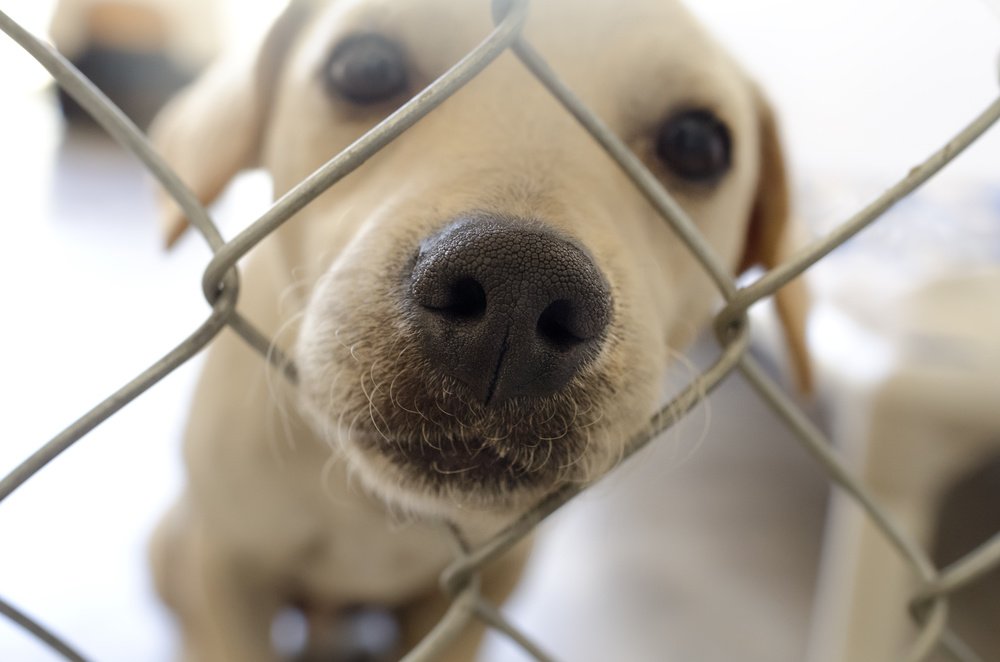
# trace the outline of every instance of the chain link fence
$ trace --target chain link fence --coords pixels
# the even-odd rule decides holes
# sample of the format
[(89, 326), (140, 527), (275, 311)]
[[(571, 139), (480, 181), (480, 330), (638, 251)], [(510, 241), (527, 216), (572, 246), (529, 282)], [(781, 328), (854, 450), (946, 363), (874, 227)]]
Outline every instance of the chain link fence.
[[(151, 147), (143, 133), (59, 54), (0, 11), (0, 28), (45, 67), (58, 83), (115, 139), (134, 154), (173, 197), (215, 254), (203, 273), (202, 290), (213, 310), (205, 321), (170, 352), (57, 435), (0, 481), (1, 502), (51, 461), (160, 380), (204, 349), (227, 325), (294, 381), (297, 377), (293, 363), (272, 348), (269, 340), (235, 310), (240, 290), (238, 263), (249, 251), (293, 215), (446, 100), (505, 51), (511, 50), (588, 133), (606, 150), (687, 246), (710, 276), (727, 304), (714, 320), (721, 351), (716, 361), (652, 418), (646, 432), (630, 441), (626, 456), (631, 456), (686, 414), (729, 373), (739, 370), (794, 432), (804, 448), (822, 465), (833, 483), (856, 501), (921, 582), (909, 607), (919, 629), (904, 658), (910, 662), (923, 660), (939, 649), (961, 662), (982, 660), (949, 629), (948, 608), (950, 595), (1000, 566), (1000, 534), (945, 569), (936, 568), (925, 551), (897, 523), (868, 488), (851, 473), (820, 430), (804, 414), (765, 373), (749, 352), (748, 308), (777, 291), (876, 220), (893, 205), (927, 181), (1000, 119), (1000, 97), (987, 106), (968, 126), (895, 185), (835, 229), (746, 287), (739, 288), (683, 211), (639, 159), (575, 95), (522, 35), (531, 0), (494, 1), (495, 28), (474, 50), (426, 88), (294, 188), (232, 240), (226, 242), (201, 204)], [(441, 584), (453, 598), (451, 608), (428, 636), (404, 660), (434, 660), (474, 618), (507, 635), (536, 660), (552, 660), (478, 593), (477, 571), (528, 535), (537, 525), (586, 488), (569, 485), (549, 495), (515, 523), (478, 547), (470, 548), (455, 528), (445, 525), (443, 534), (454, 539), (455, 559), (442, 575)], [(35, 621), (0, 598), (0, 612), (69, 660), (84, 660), (83, 656)]]

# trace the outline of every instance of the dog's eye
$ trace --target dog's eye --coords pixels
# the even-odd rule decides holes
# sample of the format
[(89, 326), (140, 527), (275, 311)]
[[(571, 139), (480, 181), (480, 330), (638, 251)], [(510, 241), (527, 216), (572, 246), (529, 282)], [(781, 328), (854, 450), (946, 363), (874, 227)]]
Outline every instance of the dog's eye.
[(407, 86), (407, 77), (405, 59), (399, 46), (385, 37), (375, 34), (356, 34), (348, 37), (339, 43), (331, 55), (325, 71), (325, 78), (329, 91), (354, 103), (367, 104), (384, 101), (403, 91)]
[(731, 158), (731, 143), (728, 129), (716, 116), (706, 110), (689, 110), (676, 115), (666, 122), (661, 129), (656, 142), (657, 155), (670, 170), (680, 177), (693, 182), (710, 184), (715, 182), (729, 169)]

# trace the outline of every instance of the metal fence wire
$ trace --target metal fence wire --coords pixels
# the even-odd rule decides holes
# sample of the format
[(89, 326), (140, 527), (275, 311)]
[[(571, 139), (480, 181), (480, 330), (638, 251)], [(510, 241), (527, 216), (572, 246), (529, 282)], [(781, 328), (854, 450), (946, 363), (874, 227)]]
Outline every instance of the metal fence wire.
[[(507, 50), (511, 50), (561, 104), (613, 158), (697, 258), (714, 281), (726, 304), (715, 320), (721, 352), (715, 363), (692, 381), (678, 396), (654, 415), (646, 433), (630, 441), (626, 457), (638, 451), (684, 415), (732, 371), (739, 370), (791, 428), (804, 448), (824, 467), (831, 480), (854, 499), (921, 581), (909, 610), (919, 629), (904, 659), (913, 662), (925, 659), (937, 649), (962, 662), (974, 662), (981, 659), (948, 628), (948, 596), (1000, 566), (1000, 534), (943, 570), (935, 567), (926, 553), (895, 521), (869, 490), (846, 467), (823, 434), (777, 386), (748, 353), (748, 308), (774, 293), (880, 217), (886, 210), (927, 181), (1000, 119), (1000, 98), (994, 101), (951, 140), (891, 188), (835, 229), (746, 287), (739, 288), (679, 206), (627, 146), (568, 88), (522, 35), (531, 0), (493, 1), (495, 28), (474, 50), (379, 124), (304, 180), (232, 240), (225, 241), (202, 205), (152, 148), (143, 133), (61, 55), (0, 11), (0, 28), (43, 65), (55, 79), (111, 136), (137, 156), (176, 201), (215, 254), (203, 274), (203, 293), (212, 307), (211, 315), (183, 342), (44, 445), (0, 482), (0, 502), (65, 450), (208, 345), (227, 325), (295, 381), (294, 365), (271, 349), (270, 341), (235, 311), (240, 289), (238, 262), (255, 246), (296, 213), (433, 110)], [(538, 661), (551, 659), (478, 593), (477, 572), (529, 534), (538, 524), (586, 488), (569, 485), (549, 495), (515, 523), (478, 547), (468, 548), (454, 529), (443, 527), (455, 540), (456, 558), (442, 575), (441, 584), (453, 597), (452, 605), (430, 634), (405, 657), (405, 661), (433, 660), (473, 618), (507, 635)], [(84, 660), (71, 646), (1, 599), (0, 612), (69, 660)]]

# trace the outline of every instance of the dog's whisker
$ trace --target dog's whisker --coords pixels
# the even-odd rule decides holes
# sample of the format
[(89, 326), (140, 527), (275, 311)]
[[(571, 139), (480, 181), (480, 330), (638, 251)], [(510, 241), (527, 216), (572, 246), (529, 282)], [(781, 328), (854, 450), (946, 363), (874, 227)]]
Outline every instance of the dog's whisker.
[(457, 416), (446, 410), (442, 407), (439, 400), (435, 399), (434, 404), (438, 411), (455, 420), (459, 425), (463, 425)]
[(431, 465), (432, 470), (441, 475), (454, 475), (466, 473), (473, 471), (479, 468), (478, 463), (465, 468), (457, 469), (442, 469), (435, 460)]
[[(559, 470), (567, 470), (579, 465), (584, 455), (583, 453), (578, 453), (568, 457), (567, 461), (559, 465)], [(584, 445), (586, 448), (586, 441)]]
[(537, 468), (533, 467), (529, 467), (527, 471), (529, 473), (536, 473), (544, 469), (548, 464), (552, 454), (552, 444), (546, 444), (547, 452), (545, 456), (542, 460), (538, 465)]
[(522, 444), (522, 448), (529, 449), (534, 449), (538, 447), (542, 443), (542, 439), (536, 435), (533, 441), (529, 443), (530, 442), (525, 442)]
[[(591, 420), (578, 426), (578, 429), (586, 429), (597, 426), (604, 418), (605, 414), (604, 410), (598, 409), (597, 412), (597, 416)], [(589, 414), (594, 408), (590, 408), (587, 413)]]
[(361, 358), (357, 355), (357, 349), (360, 343), (352, 343), (348, 349), (351, 356), (358, 364), (362, 362)]
[[(680, 466), (689, 461), (698, 451), (708, 438), (711, 425), (712, 411), (712, 402), (702, 383), (697, 380), (699, 373), (697, 366), (684, 354), (668, 346), (668, 352), (671, 362), (675, 362), (687, 370), (689, 376), (688, 382), (698, 384), (697, 399), (704, 413), (701, 429), (687, 449), (680, 457), (675, 459), (676, 465)], [(681, 426), (673, 426), (672, 429), (679, 439), (681, 435)], [(691, 417), (686, 417), (684, 421), (689, 421)]]
[(423, 428), (424, 435), (423, 436), (423, 442), (435, 450), (442, 453), (444, 452), (442, 445), (439, 443), (435, 443), (432, 439), (432, 435), (428, 434), (426, 428)]
[[(288, 300), (294, 295), (301, 293), (307, 293), (313, 286), (309, 279), (302, 276), (303, 268), (294, 268), (290, 274), (292, 281), (278, 294), (277, 305), (279, 312), (283, 312), (288, 304)], [(302, 304), (297, 302), (296, 308), (299, 312), (295, 315), (301, 317)]]
[(481, 443), (477, 447), (474, 451), (469, 450), (467, 444), (466, 447), (467, 451), (471, 454), (468, 455), (469, 460), (474, 459), (480, 455), (483, 451), (485, 447), (485, 444)]
[(513, 431), (509, 426), (503, 435), (491, 435), (487, 438), (491, 441), (496, 442), (504, 441), (512, 437)]
[(342, 429), (344, 417), (350, 409), (338, 394), (338, 389), (346, 375), (347, 370), (343, 368), (339, 370), (333, 371), (327, 371), (329, 376), (327, 380), (325, 392), (326, 396), (324, 403), (326, 411), (331, 413), (340, 411), (337, 417), (336, 429)]
[(555, 418), (558, 413), (557, 408), (553, 407), (551, 412), (548, 418), (540, 422), (538, 426), (539, 427), (543, 426), (548, 423)]
[(460, 437), (460, 440), (463, 446), (466, 456), (470, 456), (472, 453), (472, 451), (468, 444), (468, 440), (464, 437)]
[(402, 358), (409, 348), (404, 346), (396, 356), (392, 372), (396, 373), (390, 383), (388, 394), (389, 399), (392, 404), (398, 408), (408, 413), (416, 415), (426, 419), (426, 415), (417, 408), (411, 409), (403, 405), (395, 395), (395, 387), (398, 381), (403, 377), (405, 373), (401, 366)]
[(355, 414), (352, 419), (348, 427), (347, 432), (345, 436), (345, 441), (350, 441), (354, 439), (354, 433), (355, 427), (359, 419), (363, 415), (364, 411), (359, 409)]
[(367, 399), (369, 415), (373, 427), (378, 434), (388, 443), (392, 443), (387, 433), (381, 428), (376, 420), (376, 414), (383, 419), (383, 423), (388, 427), (387, 423), (375, 404), (372, 394), (367, 391), (365, 387), (365, 379), (366, 373), (362, 373), (359, 383), (360, 389)]
[(300, 321), (304, 313), (301, 311), (289, 317), (284, 323), (283, 322), (273, 336), (268, 346), (263, 367), (265, 383), (269, 398), (275, 407), (267, 409), (267, 416), (272, 417), (268, 422), (269, 427), (274, 430), (275, 423), (280, 428), (280, 432), (268, 436), (268, 442), (271, 447), (270, 451), (276, 462), (283, 466), (285, 461), (279, 444), (283, 442), (287, 451), (294, 452), (296, 447), (295, 438), (290, 424), (288, 406), (292, 399), (289, 391), (287, 382), (282, 374), (280, 381), (275, 379), (275, 374), (281, 371), (285, 366), (277, 367), (274, 362), (274, 355), (278, 348), (278, 344), (289, 329), (295, 324)]
[(339, 465), (343, 464), (343, 458), (339, 453), (332, 452), (324, 461), (320, 474), (320, 482), (321, 490), (328, 501), (333, 504), (344, 504), (348, 503), (342, 496), (334, 491), (334, 485), (338, 482), (340, 477), (334, 474)]
[(571, 426), (567, 425), (564, 429), (562, 433), (554, 436), (547, 436), (539, 435), (538, 440), (542, 442), (549, 442), (558, 440), (564, 438), (569, 434), (571, 430)]

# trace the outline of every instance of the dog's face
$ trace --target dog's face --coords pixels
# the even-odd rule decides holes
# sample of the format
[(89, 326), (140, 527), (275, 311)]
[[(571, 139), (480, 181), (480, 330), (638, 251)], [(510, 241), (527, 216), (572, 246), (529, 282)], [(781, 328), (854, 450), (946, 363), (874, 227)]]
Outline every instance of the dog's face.
[[(590, 480), (611, 467), (654, 410), (671, 351), (681, 348), (706, 324), (718, 297), (704, 270), (618, 167), (511, 53), (505, 53), (462, 90), (314, 202), (271, 238), (308, 286), (294, 355), (301, 375), (300, 399), (319, 432), (341, 445), (364, 482), (390, 501), (433, 514), (460, 508), (508, 512), (520, 509), (561, 483)], [(538, 0), (531, 5), (525, 36), (574, 90), (627, 143), (684, 207), (718, 255), (733, 269), (772, 257), (784, 224), (785, 184), (770, 114), (746, 76), (677, 4), (669, 0)], [(195, 90), (162, 121), (165, 149), (205, 199), (255, 152), (272, 175), (277, 194), (286, 192), (451, 66), (491, 31), (490, 2), (338, 0), (297, 16), (294, 9), (280, 22), (245, 95), (247, 110), (224, 98), (218, 128), (230, 127), (216, 165), (201, 159), (185, 173), (182, 142), (205, 144), (204, 133), (176, 130), (184, 109), (211, 93)]]

